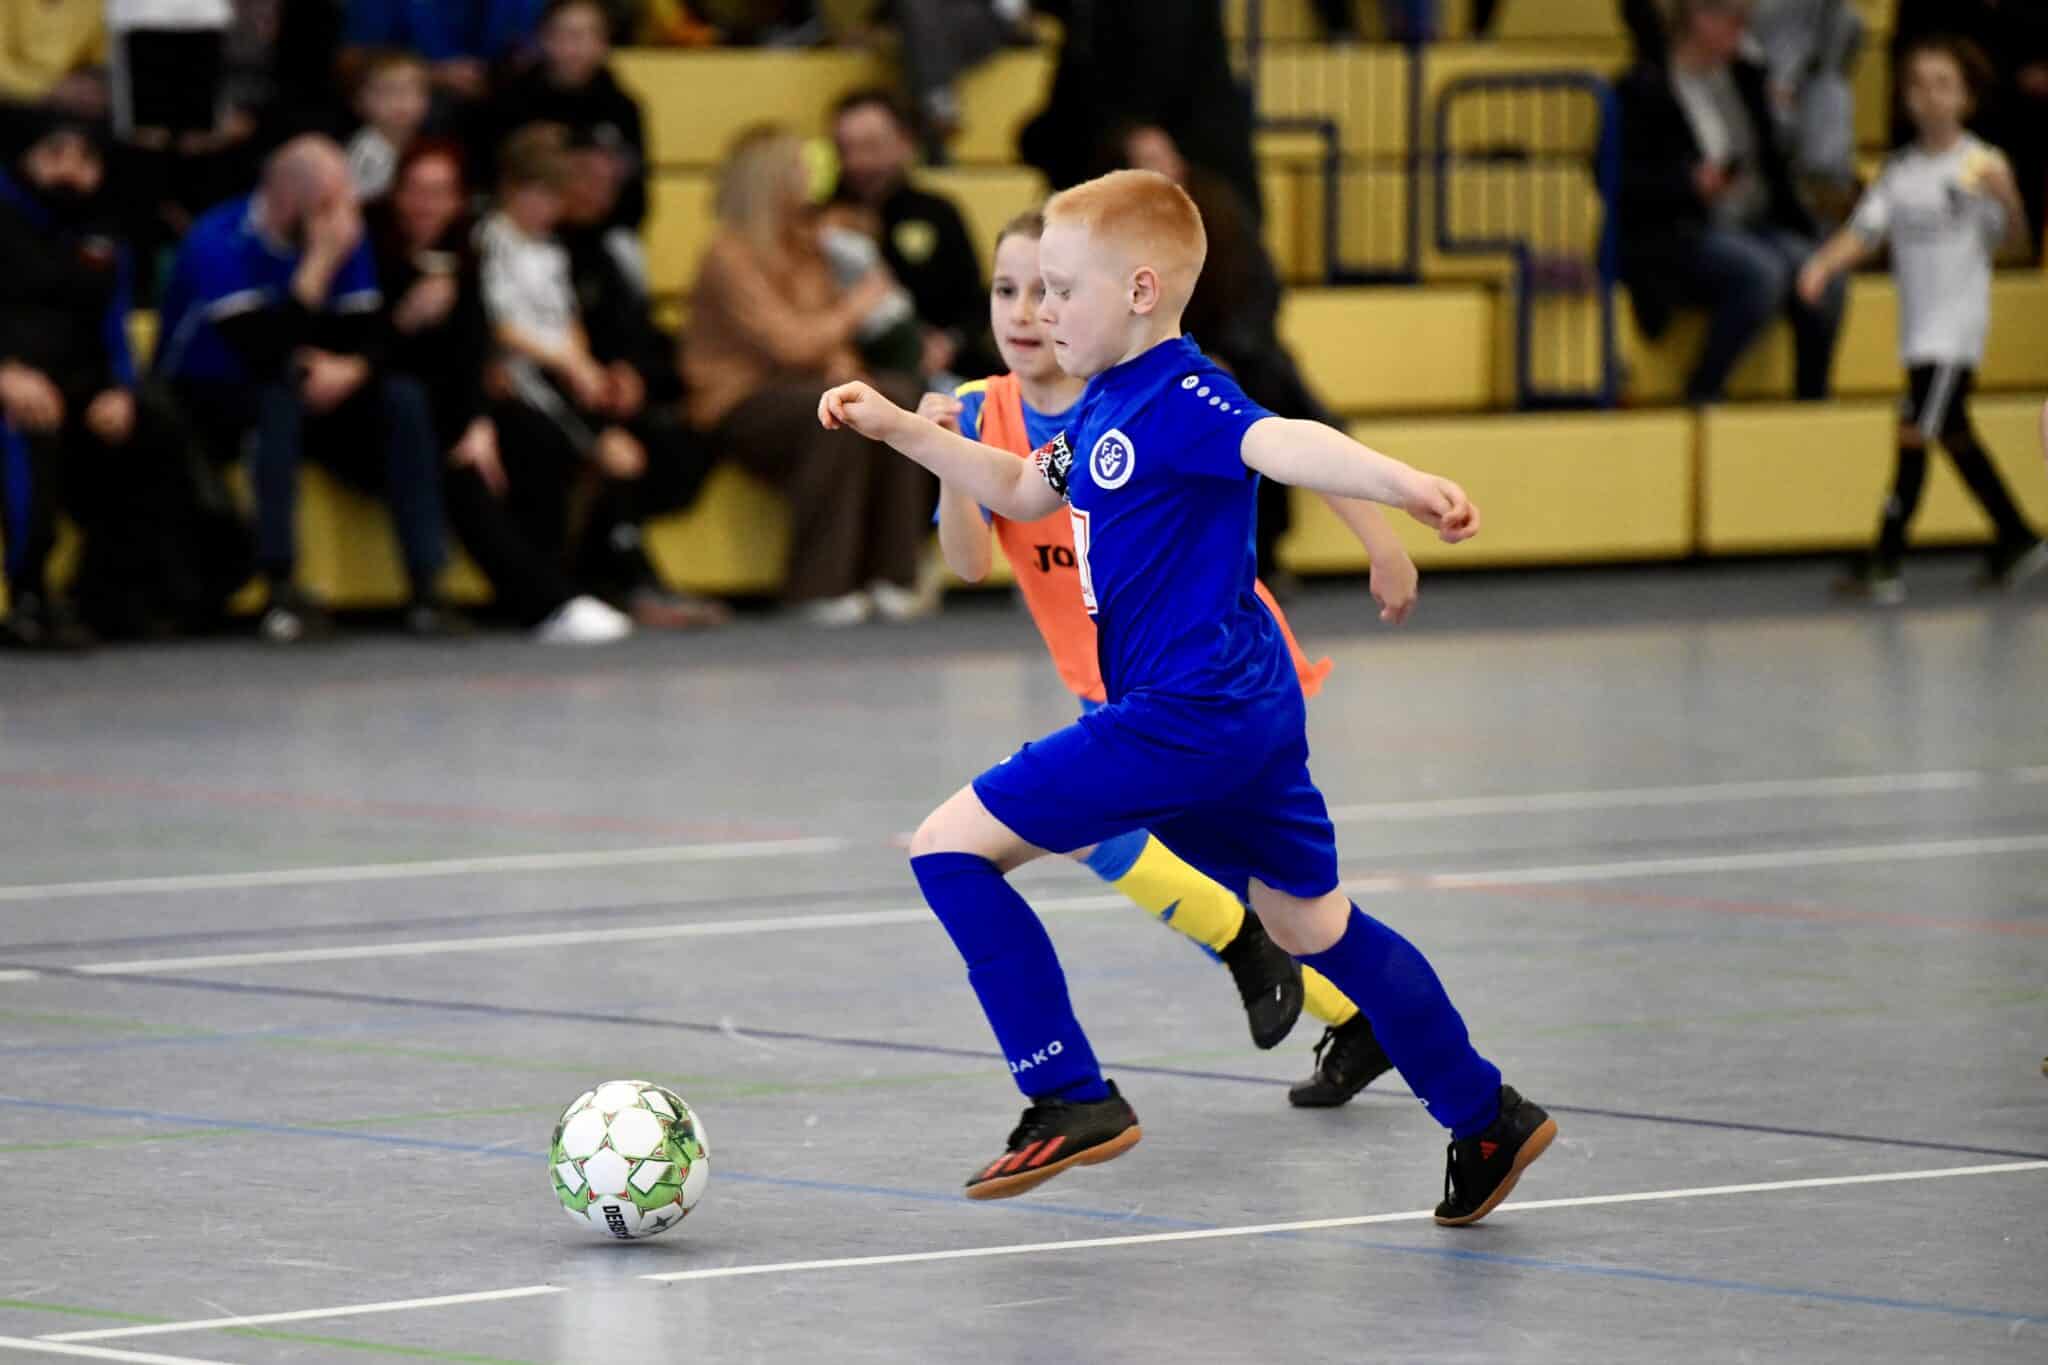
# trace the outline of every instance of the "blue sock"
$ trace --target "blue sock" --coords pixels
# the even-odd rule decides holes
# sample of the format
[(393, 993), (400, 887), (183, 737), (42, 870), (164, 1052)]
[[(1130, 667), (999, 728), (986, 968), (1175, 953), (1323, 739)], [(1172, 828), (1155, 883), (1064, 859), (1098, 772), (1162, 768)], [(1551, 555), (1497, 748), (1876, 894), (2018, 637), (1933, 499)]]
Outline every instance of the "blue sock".
[(938, 853), (912, 858), (910, 866), (923, 894), (968, 965), (969, 978), (1021, 1091), (1033, 1100), (1054, 1097), (1083, 1102), (1105, 1098), (1109, 1093), (1090, 1045), (1073, 1012), (1063, 972), (1053, 946), (1036, 914), (989, 860), (965, 853)]
[(1465, 1024), (1423, 954), (1387, 926), (1365, 915), (1353, 904), (1345, 932), (1331, 948), (1298, 959), (1323, 974), (1361, 1008), (1369, 1020), (1375, 1036), (1402, 1077), (1438, 1121), (1458, 1139), (1482, 1133), (1498, 1116), (1501, 1073), (1471, 1047)]
[(1143, 852), (1151, 837), (1145, 830), (1137, 830), (1121, 835), (1114, 836), (1098, 844), (1085, 861), (1085, 865), (1102, 880), (1113, 884), (1129, 873)]

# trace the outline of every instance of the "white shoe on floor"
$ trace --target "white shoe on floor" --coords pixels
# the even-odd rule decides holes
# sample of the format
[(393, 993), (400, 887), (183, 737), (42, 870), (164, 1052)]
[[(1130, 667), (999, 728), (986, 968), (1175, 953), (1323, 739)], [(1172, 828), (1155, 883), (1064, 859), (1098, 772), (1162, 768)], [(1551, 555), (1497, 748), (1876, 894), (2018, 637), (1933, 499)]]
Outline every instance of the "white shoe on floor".
[(807, 625), (833, 629), (858, 626), (870, 621), (876, 606), (867, 593), (857, 591), (837, 597), (814, 600), (796, 607), (797, 614)]
[(868, 593), (873, 602), (876, 613), (885, 620), (893, 622), (909, 621), (933, 614), (938, 607), (936, 595), (928, 595), (917, 590), (884, 581), (878, 581), (870, 585)]
[(585, 595), (571, 598), (534, 629), (533, 637), (537, 642), (548, 645), (583, 646), (617, 642), (633, 635), (634, 627), (630, 618), (597, 598)]

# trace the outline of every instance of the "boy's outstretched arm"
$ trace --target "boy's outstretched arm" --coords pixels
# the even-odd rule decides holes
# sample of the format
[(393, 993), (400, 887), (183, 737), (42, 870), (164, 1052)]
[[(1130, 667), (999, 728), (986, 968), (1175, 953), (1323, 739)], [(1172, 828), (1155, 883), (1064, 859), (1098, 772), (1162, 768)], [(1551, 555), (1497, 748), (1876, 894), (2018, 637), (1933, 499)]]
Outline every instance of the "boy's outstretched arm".
[(1872, 258), (1881, 244), (1865, 237), (1854, 226), (1844, 226), (1828, 239), (1801, 267), (1795, 284), (1800, 297), (1809, 304), (1817, 304), (1835, 277), (1857, 268)]
[(1240, 454), (1245, 466), (1279, 482), (1334, 496), (1362, 499), (1400, 508), (1435, 530), (1446, 543), (1458, 543), (1479, 533), (1479, 514), (1462, 489), (1452, 481), (1422, 472), (1367, 447), (1334, 428), (1313, 421), (1269, 417), (1253, 424), (1244, 435)]
[(1376, 504), (1369, 501), (1325, 494), (1324, 501), (1367, 550), (1370, 563), (1370, 592), (1381, 609), (1381, 621), (1396, 625), (1404, 623), (1413, 609), (1417, 597), (1419, 578), (1415, 564)]
[(1058, 509), (1064, 501), (1039, 472), (1035, 462), (973, 441), (905, 411), (864, 382), (856, 381), (826, 390), (819, 404), (819, 419), (828, 430), (844, 426), (888, 445), (932, 472), (958, 493), (997, 514), (1018, 521), (1038, 520)]

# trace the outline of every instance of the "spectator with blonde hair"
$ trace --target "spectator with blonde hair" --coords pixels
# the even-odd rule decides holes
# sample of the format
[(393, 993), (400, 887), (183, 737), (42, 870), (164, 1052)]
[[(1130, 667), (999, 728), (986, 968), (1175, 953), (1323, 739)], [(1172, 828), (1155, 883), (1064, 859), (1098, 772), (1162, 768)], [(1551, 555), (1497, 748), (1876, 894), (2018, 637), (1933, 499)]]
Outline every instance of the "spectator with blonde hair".
[(839, 285), (822, 247), (801, 143), (782, 127), (762, 126), (741, 135), (719, 173), (715, 205), (720, 227), (697, 275), (683, 361), (693, 419), (731, 459), (787, 497), (794, 518), (784, 595), (808, 619), (822, 625), (856, 625), (876, 613), (892, 619), (919, 614), (925, 607), (914, 586), (937, 492), (931, 476), (854, 433), (822, 431), (816, 421), (817, 392), (824, 385), (864, 377), (902, 403), (915, 405), (921, 386), (912, 375), (865, 374), (857, 346), (863, 323), (876, 308), (889, 306), (899, 286), (879, 267), (849, 287)]

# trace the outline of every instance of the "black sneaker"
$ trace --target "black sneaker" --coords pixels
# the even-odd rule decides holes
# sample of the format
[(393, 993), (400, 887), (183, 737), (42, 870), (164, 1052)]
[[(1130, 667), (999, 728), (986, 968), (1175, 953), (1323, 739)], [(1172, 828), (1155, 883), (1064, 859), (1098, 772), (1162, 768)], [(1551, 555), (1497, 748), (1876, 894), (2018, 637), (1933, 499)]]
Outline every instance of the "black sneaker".
[(987, 1164), (965, 1183), (966, 1197), (983, 1201), (1020, 1195), (1074, 1165), (1094, 1165), (1110, 1161), (1138, 1143), (1142, 1135), (1136, 1114), (1111, 1082), (1105, 1099), (1089, 1102), (1041, 1100), (1029, 1105), (1009, 1138), (1005, 1153)]
[(405, 610), (404, 625), (407, 633), (417, 639), (428, 640), (450, 640), (467, 638), (475, 634), (475, 627), (466, 617), (434, 601), (417, 600)]
[(1314, 1049), (1315, 1068), (1311, 1076), (1289, 1088), (1289, 1101), (1294, 1107), (1313, 1108), (1343, 1106), (1372, 1081), (1393, 1067), (1373, 1032), (1369, 1021), (1361, 1011), (1342, 1025), (1328, 1028)]
[(1545, 1152), (1557, 1136), (1558, 1126), (1541, 1107), (1522, 1098), (1511, 1086), (1503, 1085), (1500, 1092), (1500, 1115), (1490, 1127), (1476, 1137), (1451, 1141), (1448, 1150), (1444, 1200), (1435, 1208), (1435, 1222), (1441, 1226), (1468, 1226), (1482, 1220), (1508, 1196), (1527, 1167)]
[(279, 585), (272, 588), (268, 604), (258, 623), (258, 633), (265, 642), (283, 645), (297, 644), (330, 639), (335, 633), (334, 622), (324, 608), (310, 596), (294, 586)]
[(1986, 578), (1989, 584), (2007, 590), (2015, 589), (2030, 579), (2048, 569), (2048, 542), (2037, 539), (2016, 547), (1994, 551), (1987, 566)]
[(1247, 909), (1239, 934), (1217, 954), (1235, 978), (1255, 1046), (1263, 1050), (1273, 1048), (1290, 1033), (1302, 1011), (1305, 998), (1300, 965), (1269, 938), (1256, 914)]
[(10, 647), (49, 652), (81, 652), (93, 648), (98, 642), (93, 632), (80, 622), (67, 604), (60, 599), (37, 593), (19, 593), (6, 617), (0, 621), (0, 642)]

